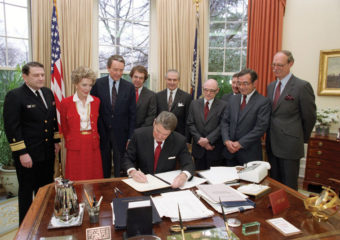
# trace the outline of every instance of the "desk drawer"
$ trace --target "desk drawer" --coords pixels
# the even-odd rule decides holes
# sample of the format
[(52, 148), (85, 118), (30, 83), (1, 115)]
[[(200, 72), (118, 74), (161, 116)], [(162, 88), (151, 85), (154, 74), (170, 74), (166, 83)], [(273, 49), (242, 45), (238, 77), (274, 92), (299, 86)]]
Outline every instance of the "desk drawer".
[(312, 139), (314, 140), (310, 140), (309, 145), (310, 148), (316, 148), (320, 150), (322, 150), (327, 149), (332, 151), (336, 151), (340, 152), (340, 142), (332, 141), (322, 140), (316, 139)]
[(306, 169), (305, 180), (315, 182), (317, 182), (324, 185), (329, 185), (328, 177), (329, 178), (339, 178), (339, 176), (337, 176), (334, 174), (329, 173), (328, 171), (324, 171), (320, 169), (316, 170), (317, 169)]
[(329, 149), (319, 148), (309, 148), (308, 151), (308, 156), (311, 157), (322, 158), (328, 160), (330, 160), (339, 161), (340, 157), (340, 145), (338, 150), (337, 148), (338, 151), (333, 151)]
[(306, 169), (310, 169), (321, 170), (330, 174), (339, 176), (340, 179), (340, 162), (334, 161), (330, 161), (318, 158), (309, 158), (306, 165)]

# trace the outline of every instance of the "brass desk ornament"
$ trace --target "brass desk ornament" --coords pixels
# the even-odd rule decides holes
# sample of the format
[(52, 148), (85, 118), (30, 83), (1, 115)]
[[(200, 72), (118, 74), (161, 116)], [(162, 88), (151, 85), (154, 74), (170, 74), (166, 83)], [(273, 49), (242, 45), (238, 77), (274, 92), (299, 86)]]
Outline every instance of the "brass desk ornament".
[(317, 196), (304, 199), (304, 204), (306, 209), (311, 212), (311, 213), (318, 221), (325, 220), (326, 220), (331, 216), (337, 213), (337, 211), (335, 207), (340, 205), (340, 201), (338, 195), (329, 187), (322, 186), (323, 190), (320, 196)]

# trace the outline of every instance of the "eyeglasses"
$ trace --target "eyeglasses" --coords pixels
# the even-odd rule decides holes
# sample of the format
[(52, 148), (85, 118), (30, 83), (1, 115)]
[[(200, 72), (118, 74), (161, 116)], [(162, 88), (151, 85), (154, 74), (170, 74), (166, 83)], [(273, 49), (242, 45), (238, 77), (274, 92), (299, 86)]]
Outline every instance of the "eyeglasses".
[(216, 89), (211, 89), (203, 88), (203, 91), (210, 93), (214, 93), (218, 90)]
[(237, 82), (237, 86), (246, 86), (246, 87), (250, 85), (252, 83), (248, 82)]
[(271, 68), (275, 68), (275, 67), (279, 68), (283, 68), (286, 64), (277, 64), (273, 63), (271, 66), (273, 67)]

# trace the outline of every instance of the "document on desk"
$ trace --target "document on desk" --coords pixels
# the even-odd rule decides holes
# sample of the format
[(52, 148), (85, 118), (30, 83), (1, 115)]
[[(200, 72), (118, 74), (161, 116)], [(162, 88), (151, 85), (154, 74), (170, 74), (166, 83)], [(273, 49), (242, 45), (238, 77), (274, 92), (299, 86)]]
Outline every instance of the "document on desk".
[(146, 175), (147, 179), (147, 183), (141, 183), (137, 182), (132, 178), (130, 178), (122, 180), (124, 182), (134, 189), (139, 192), (144, 192), (159, 189), (170, 187), (172, 186), (156, 177), (149, 174)]
[(171, 221), (179, 221), (178, 210), (178, 205), (181, 213), (182, 221), (190, 221), (210, 217), (214, 215), (213, 211), (209, 210), (190, 190), (184, 190), (182, 191), (170, 192), (166, 193), (162, 193), (161, 196), (152, 197), (153, 202), (160, 216), (163, 217), (163, 216), (171, 218)]
[[(169, 183), (172, 183), (177, 176), (183, 171), (180, 170), (173, 170), (175, 171), (170, 171), (156, 174), (154, 175)], [(201, 178), (193, 176), (191, 180), (186, 182), (180, 189), (188, 189), (194, 187), (203, 183), (207, 181), (206, 179)]]
[(211, 167), (209, 170), (199, 171), (198, 172), (199, 175), (206, 179), (207, 179), (208, 182), (212, 184), (227, 183), (231, 183), (239, 180), (239, 177), (237, 172), (236, 167)]
[(197, 186), (197, 188), (206, 194), (213, 202), (217, 203), (221, 200), (222, 202), (235, 201), (246, 201), (247, 196), (231, 187), (224, 184), (203, 184), (205, 185), (201, 185)]

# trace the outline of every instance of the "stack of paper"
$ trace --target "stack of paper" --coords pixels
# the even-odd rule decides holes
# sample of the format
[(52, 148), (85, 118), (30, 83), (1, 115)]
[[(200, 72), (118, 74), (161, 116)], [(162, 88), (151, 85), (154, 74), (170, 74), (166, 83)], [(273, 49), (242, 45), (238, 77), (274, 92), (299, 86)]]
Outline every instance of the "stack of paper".
[[(181, 170), (176, 170), (172, 171), (166, 172), (156, 174), (154, 175), (161, 179), (171, 184), (174, 180), (181, 172)], [(206, 179), (201, 178), (193, 176), (191, 180), (186, 182), (180, 189), (188, 189), (194, 187), (203, 183), (207, 181)]]
[(239, 192), (231, 187), (224, 184), (212, 184), (208, 185), (202, 185), (198, 186), (197, 194), (203, 198), (206, 202), (214, 208), (217, 212), (222, 213), (222, 211), (220, 203), (220, 198), (222, 202), (242, 202), (242, 200), (245, 204), (240, 206), (234, 207), (223, 207), (224, 209), (225, 214), (229, 214), (231, 213), (238, 212), (254, 208), (254, 206), (250, 206), (247, 201), (247, 196)]
[(197, 173), (204, 178), (207, 179), (208, 182), (212, 184), (226, 183), (230, 183), (237, 182), (239, 179), (238, 173), (237, 172), (236, 167), (212, 167), (208, 170), (200, 171)]
[(163, 216), (171, 218), (171, 221), (179, 221), (178, 205), (181, 213), (182, 221), (190, 221), (210, 217), (215, 214), (205, 206), (192, 192), (188, 190), (183, 190), (185, 191), (180, 191), (164, 193), (157, 197), (153, 197), (152, 199), (160, 216), (163, 217)]
[(136, 181), (132, 178), (124, 179), (122, 181), (129, 185), (131, 187), (135, 189), (136, 191), (141, 192), (151, 191), (152, 190), (166, 188), (171, 186), (167, 183), (149, 174), (146, 175), (147, 179), (147, 182), (145, 183), (140, 183)]

